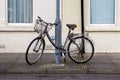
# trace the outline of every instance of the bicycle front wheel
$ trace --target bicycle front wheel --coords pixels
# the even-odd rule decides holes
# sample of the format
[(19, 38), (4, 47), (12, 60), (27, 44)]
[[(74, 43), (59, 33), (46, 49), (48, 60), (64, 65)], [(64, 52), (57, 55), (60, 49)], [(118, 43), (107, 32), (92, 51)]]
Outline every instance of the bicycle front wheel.
[(26, 57), (26, 62), (30, 65), (35, 64), (41, 57), (43, 53), (45, 47), (45, 43), (44, 39), (41, 39), (40, 37), (36, 37), (38, 38), (33, 39), (31, 43), (29, 45), (26, 52), (26, 56), (25, 59)]
[(68, 55), (72, 61), (75, 61), (73, 62), (80, 64), (78, 63), (83, 63), (87, 62), (93, 57), (94, 53), (94, 48), (93, 44), (87, 37), (81, 36), (79, 37), (77, 37), (70, 41), (69, 46), (68, 44), (68, 49), (67, 49), (68, 51)]

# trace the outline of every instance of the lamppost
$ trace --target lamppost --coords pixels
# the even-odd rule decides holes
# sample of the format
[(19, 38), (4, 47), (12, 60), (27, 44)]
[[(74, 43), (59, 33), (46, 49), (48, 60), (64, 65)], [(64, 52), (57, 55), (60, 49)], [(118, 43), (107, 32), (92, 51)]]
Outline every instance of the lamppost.
[[(60, 13), (60, 0), (56, 0), (56, 22), (57, 24), (55, 28), (55, 42), (57, 46), (61, 46), (61, 26)], [(55, 51), (56, 57), (56, 64), (61, 64), (61, 52), (60, 51), (56, 49)]]
[[(56, 0), (56, 23), (58, 24), (55, 29), (55, 43), (58, 45), (56, 46), (61, 46), (61, 26), (60, 13), (60, 0)], [(81, 0), (81, 31), (83, 35), (84, 33), (84, 0)], [(56, 57), (56, 64), (61, 64), (61, 52), (60, 51), (56, 49), (55, 51)], [(83, 44), (84, 46), (84, 42), (83, 40)], [(84, 48), (83, 46), (83, 50), (84, 52)]]

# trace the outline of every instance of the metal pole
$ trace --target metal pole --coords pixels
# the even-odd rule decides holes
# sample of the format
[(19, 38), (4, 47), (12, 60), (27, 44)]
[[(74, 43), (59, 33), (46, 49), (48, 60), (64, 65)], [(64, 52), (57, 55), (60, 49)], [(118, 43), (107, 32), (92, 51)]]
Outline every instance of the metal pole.
[[(60, 0), (56, 0), (56, 23), (58, 24), (55, 29), (55, 42), (57, 46), (61, 46), (61, 26), (60, 13)], [(56, 64), (61, 64), (61, 52), (60, 51), (56, 49), (55, 51), (56, 57)]]

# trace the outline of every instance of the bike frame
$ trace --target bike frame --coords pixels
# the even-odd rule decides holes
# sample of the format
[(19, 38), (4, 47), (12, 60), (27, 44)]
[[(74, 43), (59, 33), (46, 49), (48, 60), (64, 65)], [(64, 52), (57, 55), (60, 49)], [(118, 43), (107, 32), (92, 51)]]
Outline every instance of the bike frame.
[(57, 46), (55, 43), (55, 41), (54, 43), (50, 36), (48, 32), (46, 30), (45, 34), (46, 33), (48, 39), (55, 48), (61, 50), (62, 52), (66, 52), (66, 51), (65, 47), (69, 39), (69, 37), (70, 31), (69, 31), (65, 41), (64, 46)]
[(57, 46), (55, 43), (55, 41), (54, 43), (50, 36), (47, 30), (48, 26), (48, 24), (47, 24), (44, 31), (43, 32), (40, 36), (41, 36), (43, 40), (45, 36), (43, 35), (47, 35), (47, 37), (48, 39), (55, 48), (60, 50), (62, 52), (68, 52), (67, 49), (64, 48), (67, 46), (68, 41), (72, 40), (77, 46), (79, 49), (79, 47), (75, 42), (71, 35), (71, 29), (69, 29), (66, 39), (63, 45), (64, 46)]

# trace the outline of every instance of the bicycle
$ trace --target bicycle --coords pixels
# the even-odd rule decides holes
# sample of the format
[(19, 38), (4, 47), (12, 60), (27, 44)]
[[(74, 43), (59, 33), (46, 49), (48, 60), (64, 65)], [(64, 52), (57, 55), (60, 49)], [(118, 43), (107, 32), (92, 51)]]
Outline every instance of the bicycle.
[(67, 53), (70, 59), (74, 62), (78, 64), (81, 63), (85, 63), (87, 62), (93, 57), (94, 53), (94, 46), (92, 42), (86, 35), (82, 34), (83, 35), (77, 34), (75, 34), (70, 31), (74, 30), (77, 26), (76, 24), (68, 24), (66, 25), (69, 29), (64, 45), (60, 47), (56, 45), (54, 41), (52, 41), (52, 40), (48, 32), (49, 32), (50, 29), (52, 29), (52, 27), (57, 25), (59, 24), (53, 23), (48, 23), (43, 20), (38, 16), (38, 20), (37, 18), (34, 29), (36, 33), (37, 32), (39, 34), (36, 38), (31, 41), (27, 49), (25, 58), (27, 63), (30, 65), (34, 64), (42, 57), (44, 49), (45, 49), (45, 37), (47, 36), (48, 39), (55, 48), (56, 49), (58, 49), (63, 54), (61, 54), (63, 57), (65, 61), (66, 59), (66, 53)]

